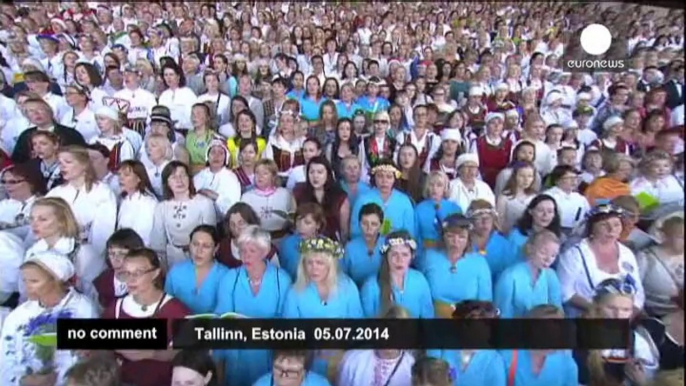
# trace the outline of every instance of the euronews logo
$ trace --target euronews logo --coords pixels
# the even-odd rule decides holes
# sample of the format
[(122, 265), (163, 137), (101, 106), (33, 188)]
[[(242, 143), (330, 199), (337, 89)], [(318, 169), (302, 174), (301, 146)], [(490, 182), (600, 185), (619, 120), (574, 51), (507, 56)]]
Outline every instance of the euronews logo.
[(582, 29), (578, 35), (577, 39), (572, 38), (572, 42), (576, 41), (577, 44), (570, 44), (569, 50), (566, 51), (563, 57), (563, 65), (567, 71), (574, 72), (602, 71), (613, 72), (620, 72), (628, 69), (626, 45), (619, 41), (613, 41), (612, 34), (608, 28), (600, 24), (591, 24)]

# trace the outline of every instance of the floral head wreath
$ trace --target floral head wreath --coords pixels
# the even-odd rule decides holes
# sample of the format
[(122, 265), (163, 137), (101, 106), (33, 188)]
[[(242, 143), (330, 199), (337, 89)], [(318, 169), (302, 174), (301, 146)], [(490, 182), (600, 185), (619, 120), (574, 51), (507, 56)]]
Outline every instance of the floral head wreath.
[(404, 245), (409, 246), (412, 251), (417, 251), (417, 246), (416, 241), (409, 237), (394, 237), (392, 238), (386, 238), (384, 245), (380, 249), (381, 254), (384, 255), (389, 251), (391, 247)]
[(402, 174), (395, 166), (388, 164), (382, 164), (374, 167), (371, 171), (372, 175), (376, 175), (376, 173), (381, 172), (390, 172), (394, 174), (395, 178), (399, 178), (403, 175)]
[(608, 279), (600, 283), (596, 288), (596, 296), (600, 296), (608, 294), (635, 295), (637, 291), (636, 284), (635, 280), (630, 275), (626, 275), (626, 276), (620, 279), (614, 278)]
[(323, 236), (313, 238), (301, 241), (299, 247), (301, 254), (316, 252), (320, 252), (329, 254), (336, 259), (340, 259), (344, 256), (344, 251), (340, 244), (335, 241)]
[(483, 208), (479, 209), (474, 209), (470, 210), (466, 213), (466, 217), (470, 219), (473, 219), (482, 215), (490, 215), (494, 217), (497, 217), (497, 211), (493, 209), (487, 208)]
[(626, 215), (626, 211), (623, 209), (611, 203), (606, 204), (601, 204), (596, 206), (589, 211), (586, 216), (588, 220), (589, 219), (602, 214), (612, 214), (620, 216)]
[(449, 216), (444, 220), (442, 224), (442, 228), (444, 232), (450, 228), (460, 228), (470, 230), (472, 229), (473, 225), (470, 217), (466, 217), (460, 214), (454, 214)]

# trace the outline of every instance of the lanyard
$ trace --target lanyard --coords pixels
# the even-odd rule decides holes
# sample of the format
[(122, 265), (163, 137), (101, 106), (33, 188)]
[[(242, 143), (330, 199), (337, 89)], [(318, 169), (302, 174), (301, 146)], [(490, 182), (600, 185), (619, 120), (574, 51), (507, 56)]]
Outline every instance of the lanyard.
[(393, 377), (397, 371), (400, 365), (404, 358), (405, 352), (402, 352), (401, 356), (400, 357), (389, 376), (384, 384), (384, 386), (389, 386), (391, 381)]

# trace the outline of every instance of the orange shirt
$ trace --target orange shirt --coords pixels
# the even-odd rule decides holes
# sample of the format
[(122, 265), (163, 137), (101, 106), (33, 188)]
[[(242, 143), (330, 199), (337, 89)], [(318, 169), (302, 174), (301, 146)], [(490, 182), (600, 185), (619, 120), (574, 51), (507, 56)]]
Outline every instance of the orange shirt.
[(597, 205), (597, 200), (611, 200), (619, 196), (627, 195), (631, 194), (630, 186), (626, 183), (620, 181), (610, 177), (601, 177), (592, 182), (585, 190), (585, 195), (590, 205), (593, 206)]

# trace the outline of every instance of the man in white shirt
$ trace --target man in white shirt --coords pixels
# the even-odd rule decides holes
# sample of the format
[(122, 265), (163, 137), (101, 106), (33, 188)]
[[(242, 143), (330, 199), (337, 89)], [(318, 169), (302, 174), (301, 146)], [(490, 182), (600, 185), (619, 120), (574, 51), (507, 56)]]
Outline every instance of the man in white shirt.
[(136, 68), (132, 66), (125, 67), (124, 84), (125, 88), (114, 93), (114, 98), (127, 101), (129, 104), (126, 114), (127, 118), (127, 127), (143, 135), (148, 116), (151, 114), (152, 109), (157, 103), (155, 96), (148, 91), (141, 88), (139, 84), (140, 79), (139, 74)]

